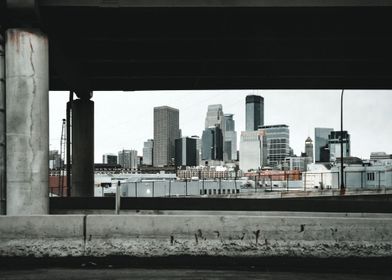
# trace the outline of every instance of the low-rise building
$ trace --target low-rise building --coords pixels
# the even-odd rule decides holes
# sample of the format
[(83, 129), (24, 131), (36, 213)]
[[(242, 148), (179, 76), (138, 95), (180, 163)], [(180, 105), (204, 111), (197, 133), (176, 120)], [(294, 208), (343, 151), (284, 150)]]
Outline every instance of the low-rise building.
[[(361, 189), (365, 190), (391, 188), (392, 186), (392, 159), (390, 160), (377, 161), (366, 163), (359, 159), (354, 157), (344, 158), (344, 184), (347, 189)], [(340, 188), (341, 183), (340, 168), (340, 163), (339, 161), (333, 166), (326, 164), (314, 164), (308, 165), (309, 169), (308, 171), (303, 173), (304, 189), (310, 189), (316, 188), (327, 189), (332, 188), (336, 189)]]
[(118, 159), (117, 155), (110, 153), (108, 153), (103, 155), (103, 159), (102, 163), (105, 164), (107, 164), (114, 165), (118, 163)]

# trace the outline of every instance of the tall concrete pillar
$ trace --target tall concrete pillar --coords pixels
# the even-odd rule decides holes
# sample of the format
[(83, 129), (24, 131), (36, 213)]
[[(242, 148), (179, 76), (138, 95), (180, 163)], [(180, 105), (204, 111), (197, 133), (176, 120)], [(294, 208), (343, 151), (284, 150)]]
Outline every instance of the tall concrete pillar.
[(0, 215), (6, 214), (6, 194), (5, 173), (5, 60), (4, 43), (2, 35), (0, 33)]
[(38, 30), (32, 29), (8, 29), (6, 33), (5, 51), (6, 65), (6, 137), (7, 149), (6, 153), (7, 215), (21, 215), (48, 214), (48, 171), (49, 127), (49, 101), (48, 97), (49, 89), (48, 41), (46, 36)]
[(73, 101), (72, 106), (72, 173), (71, 196), (79, 196), (90, 197), (94, 196), (94, 102), (88, 99), (78, 99)]

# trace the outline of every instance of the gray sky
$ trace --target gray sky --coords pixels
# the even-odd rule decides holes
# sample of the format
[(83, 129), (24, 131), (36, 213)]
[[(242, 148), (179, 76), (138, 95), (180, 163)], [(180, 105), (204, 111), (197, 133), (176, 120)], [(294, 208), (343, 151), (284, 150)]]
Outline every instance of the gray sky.
[[(239, 133), (245, 129), (245, 95), (256, 94), (263, 96), (265, 113), (264, 118), (266, 125), (281, 124), (289, 124), (290, 132), (290, 145), (298, 156), (304, 149), (304, 142), (308, 135), (314, 140), (314, 127), (329, 127), (340, 130), (340, 90), (231, 90), (221, 90), (219, 91), (155, 91), (133, 92), (94, 92), (93, 100), (95, 104), (95, 162), (102, 162), (102, 154), (107, 153), (116, 153), (123, 149), (136, 149), (141, 156), (143, 143), (146, 139), (153, 139), (153, 107), (166, 105), (180, 109), (180, 126), (183, 136), (197, 135), (201, 136), (208, 105), (213, 104), (223, 104), (223, 113), (230, 113), (234, 114), (235, 123), (239, 146)], [(345, 91), (344, 98), (344, 129), (349, 131), (351, 135), (351, 155), (369, 159), (370, 151), (384, 151), (392, 154), (392, 91), (364, 91)], [(59, 149), (61, 132), (61, 121), (65, 116), (65, 105), (68, 99), (68, 92), (50, 92), (50, 149)]]

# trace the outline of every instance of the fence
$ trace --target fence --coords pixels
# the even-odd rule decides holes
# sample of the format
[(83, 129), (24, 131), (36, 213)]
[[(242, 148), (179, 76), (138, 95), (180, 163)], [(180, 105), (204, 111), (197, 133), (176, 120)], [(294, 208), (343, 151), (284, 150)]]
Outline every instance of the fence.
[[(182, 181), (176, 180), (161, 180), (138, 182), (129, 182), (125, 180), (121, 182), (121, 188), (122, 196), (127, 197), (181, 197), (207, 195), (226, 195), (244, 193), (258, 193), (278, 191), (292, 192), (293, 191), (323, 191), (330, 190), (334, 191), (340, 189), (340, 173), (337, 171), (329, 172), (304, 172), (301, 177), (288, 175), (283, 177), (271, 175), (267, 176), (253, 176), (248, 179), (230, 180), (219, 179), (213, 180), (202, 180), (194, 181), (186, 180)], [(365, 171), (348, 171), (344, 172), (344, 183), (347, 190), (359, 191), (364, 190), (392, 190), (392, 170), (385, 170)], [(66, 196), (67, 190), (67, 185), (60, 190), (57, 183), (58, 176), (49, 189), (49, 193), (53, 196)], [(103, 196), (103, 192), (107, 196), (114, 195), (114, 190), (103, 187), (101, 188), (95, 188), (95, 196)], [(111, 186), (110, 182), (107, 186)]]
[(209, 195), (217, 195), (236, 194), (240, 192), (241, 186), (244, 182), (236, 180), (224, 180), (208, 181), (204, 180), (198, 181), (179, 181), (170, 180), (166, 181), (134, 182), (126, 182), (121, 184), (121, 192), (122, 196), (129, 197), (175, 197)]

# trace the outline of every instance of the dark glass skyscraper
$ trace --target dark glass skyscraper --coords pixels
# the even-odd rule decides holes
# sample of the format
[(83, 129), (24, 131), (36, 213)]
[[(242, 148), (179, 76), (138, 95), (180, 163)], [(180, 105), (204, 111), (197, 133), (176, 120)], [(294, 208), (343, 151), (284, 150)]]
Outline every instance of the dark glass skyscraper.
[(321, 162), (329, 162), (329, 151), (325, 149), (328, 148), (328, 138), (329, 134), (334, 130), (331, 128), (315, 128), (315, 144), (314, 146), (315, 150), (314, 159), (316, 163)]
[(179, 138), (175, 140), (175, 165), (178, 166), (196, 166), (198, 165), (197, 160), (197, 140), (194, 138), (186, 137), (182, 137), (184, 138)]
[[(235, 122), (233, 118), (233, 114), (224, 114), (225, 125), (224, 142), (224, 160), (237, 160), (237, 134), (235, 130)], [(225, 157), (226, 154), (226, 159)]]
[(254, 95), (249, 95), (247, 96), (246, 97), (246, 131), (255, 131), (257, 130), (259, 126), (263, 126), (264, 124), (264, 99), (262, 96)]
[(202, 160), (223, 160), (223, 137), (222, 130), (218, 127), (214, 126), (216, 127), (211, 127), (207, 128), (203, 131), (202, 138)]

